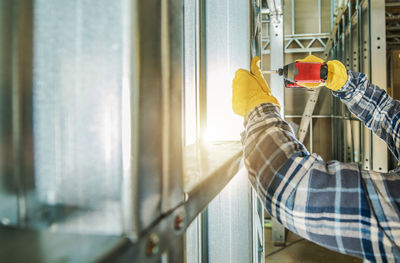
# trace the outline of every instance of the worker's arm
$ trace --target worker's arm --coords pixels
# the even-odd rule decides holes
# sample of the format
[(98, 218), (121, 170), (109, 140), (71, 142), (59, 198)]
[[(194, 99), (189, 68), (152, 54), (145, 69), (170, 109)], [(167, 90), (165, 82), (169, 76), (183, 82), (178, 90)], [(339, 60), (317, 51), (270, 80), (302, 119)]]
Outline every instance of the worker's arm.
[(370, 83), (365, 74), (348, 71), (348, 80), (344, 86), (333, 94), (338, 97), (346, 104), (350, 111), (362, 121), (363, 121), (365, 125), (386, 142), (389, 148), (398, 160), (400, 155), (400, 102), (391, 98), (386, 92), (375, 85)]
[(325, 162), (317, 155), (311, 155), (306, 149), (296, 138), (288, 124), (282, 119), (276, 106), (270, 103), (266, 103), (258, 106), (250, 112), (245, 123), (245, 130), (242, 135), (242, 141), (244, 148), (245, 164), (249, 173), (249, 179), (264, 203), (268, 213), (292, 231), (307, 239), (333, 250), (343, 253), (365, 258), (372, 261), (393, 261), (395, 257), (400, 257), (399, 249), (393, 242), (400, 244), (400, 215), (399, 211), (400, 189), (400, 176), (394, 173), (390, 176), (362, 170), (357, 164), (346, 164), (335, 161)]
[[(251, 71), (238, 70), (233, 81), (233, 111), (245, 118), (245, 130), (242, 135), (245, 163), (249, 173), (249, 178), (269, 213), (289, 229), (303, 237), (331, 249), (375, 261), (393, 261), (400, 258), (398, 246), (400, 242), (400, 177), (397, 173), (381, 174), (361, 170), (357, 164), (345, 164), (335, 161), (325, 162), (316, 155), (310, 155), (304, 146), (296, 138), (288, 124), (281, 117), (277, 108), (279, 104), (272, 94), (257, 65), (260, 59), (256, 58), (252, 61)], [(334, 62), (328, 68), (329, 87), (341, 87), (347, 82), (347, 75), (341, 84), (343, 72), (340, 62)]]
[[(327, 61), (328, 69), (328, 76), (325, 84), (327, 88), (333, 90), (333, 94), (341, 99), (348, 107), (351, 112), (364, 122), (365, 125), (386, 142), (389, 148), (398, 160), (400, 155), (400, 102), (392, 99), (385, 91), (370, 83), (364, 74), (348, 71), (346, 71), (345, 67), (339, 60)], [(305, 62), (323, 62), (323, 60), (313, 55), (309, 55), (305, 59), (299, 60)], [(315, 83), (304, 83), (304, 86), (309, 87), (315, 86)]]

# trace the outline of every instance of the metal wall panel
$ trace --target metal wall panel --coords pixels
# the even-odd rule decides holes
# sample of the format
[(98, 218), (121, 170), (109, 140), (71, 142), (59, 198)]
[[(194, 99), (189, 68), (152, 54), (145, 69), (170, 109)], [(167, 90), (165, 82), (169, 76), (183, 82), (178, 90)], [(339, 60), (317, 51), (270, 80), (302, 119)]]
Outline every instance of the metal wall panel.
[(200, 216), (194, 220), (189, 226), (186, 231), (185, 236), (185, 261), (188, 263), (200, 263), (201, 261), (201, 254), (202, 250), (201, 243), (201, 220)]
[[(257, 195), (256, 191), (253, 187), (251, 191), (252, 215), (252, 242), (253, 250), (252, 248), (253, 259), (253, 263), (265, 263), (265, 251), (264, 228), (264, 206), (261, 201), (261, 199)], [(273, 231), (278, 229), (279, 230), (283, 228), (283, 235), (285, 230), (280, 224), (278, 227), (273, 228)], [(275, 219), (273, 222), (277, 222)]]
[(329, 118), (314, 118), (312, 126), (313, 152), (319, 154), (323, 159), (327, 161), (333, 159), (332, 152), (333, 145), (332, 142), (332, 135), (334, 134), (332, 126), (331, 119)]
[(284, 88), (285, 104), (285, 115), (302, 115), (306, 104), (310, 93), (308, 92), (303, 88)]
[(240, 133), (243, 129), (243, 122), (241, 117), (232, 113), (232, 81), (235, 73), (238, 68), (242, 68), (249, 69), (249, 45), (250, 27), (249, 14), (243, 10), (249, 10), (249, 5), (248, 1), (214, 1), (208, 0), (206, 3), (206, 57), (207, 113), (207, 127), (205, 138), (209, 140), (214, 140), (223, 141), (240, 139)]
[[(204, 1), (185, 1), (185, 90), (186, 104), (185, 108), (189, 110), (186, 114), (186, 127), (192, 131), (196, 128), (194, 137), (187, 129), (187, 144), (201, 138), (208, 140), (226, 140), (239, 139), (240, 133), (243, 129), (243, 119), (236, 115), (232, 114), (231, 101), (231, 82), (238, 68), (250, 69), (250, 20), (249, 13), (242, 10), (250, 10), (249, 2), (237, 1)], [(186, 262), (220, 262), (228, 260), (234, 262), (248, 262), (251, 252), (250, 242), (251, 238), (250, 233), (251, 220), (249, 220), (251, 209), (248, 196), (249, 190), (247, 173), (243, 173), (235, 177), (210, 204), (205, 212), (192, 223), (186, 232)]]
[(198, 135), (197, 127), (198, 109), (197, 103), (198, 97), (197, 88), (198, 84), (197, 77), (197, 55), (198, 41), (197, 37), (198, 19), (197, 1), (189, 0), (184, 0), (184, 51), (185, 77), (184, 88), (185, 108), (184, 112), (185, 142), (185, 146), (196, 143)]
[[(330, 17), (329, 0), (321, 0), (321, 24), (319, 24), (319, 21), (315, 19), (318, 13), (318, 1), (316, 0), (312, 1), (308, 0), (295, 0), (295, 13), (294, 11), (295, 17), (295, 31), (297, 34), (306, 33), (313, 33), (320, 32), (319, 28), (321, 27), (322, 32), (329, 32), (330, 26)], [(285, 16), (291, 16), (288, 12)], [(285, 1), (285, 5), (288, 1)]]
[(130, 112), (130, 105), (122, 104), (123, 86), (124, 80), (129, 78), (128, 71), (122, 67), (127, 65), (122, 62), (128, 48), (123, 41), (124, 34), (128, 34), (125, 30), (123, 19), (129, 14), (126, 1), (115, 1), (111, 4), (106, 1), (75, 2), (52, 2), (37, 0), (34, 6), (34, 44), (33, 105), (36, 197), (40, 204), (36, 204), (32, 202), (32, 206), (46, 205), (51, 207), (58, 206), (66, 211), (69, 206), (78, 207), (74, 215), (63, 221), (52, 224), (52, 229), (71, 232), (122, 233), (121, 203), (122, 167), (122, 144), (125, 140), (122, 135), (131, 136), (122, 132), (123, 111)]
[(250, 188), (247, 176), (247, 172), (244, 166), (239, 172), (217, 197), (212, 201), (208, 207), (208, 234), (209, 262), (230, 262), (235, 263), (250, 262), (252, 240), (258, 237), (251, 235), (251, 227), (252, 223), (251, 216), (251, 201)]
[[(231, 104), (231, 85), (235, 71), (239, 68), (249, 69), (250, 63), (250, 43), (249, 39), (250, 33), (250, 1), (217, 1), (207, 0), (206, 5), (206, 31), (207, 55), (206, 59), (207, 73), (207, 138), (213, 140), (227, 140), (238, 139), (240, 133), (243, 129), (243, 119), (232, 113)], [(249, 197), (249, 188), (247, 173), (244, 169), (241, 173), (237, 174), (218, 196), (211, 202), (207, 209), (207, 216), (203, 218), (208, 229), (207, 237), (203, 237), (203, 248), (209, 251), (203, 251), (203, 259), (207, 254), (208, 262), (248, 262), (251, 255), (251, 236), (250, 232), (251, 222), (250, 217), (251, 209)]]

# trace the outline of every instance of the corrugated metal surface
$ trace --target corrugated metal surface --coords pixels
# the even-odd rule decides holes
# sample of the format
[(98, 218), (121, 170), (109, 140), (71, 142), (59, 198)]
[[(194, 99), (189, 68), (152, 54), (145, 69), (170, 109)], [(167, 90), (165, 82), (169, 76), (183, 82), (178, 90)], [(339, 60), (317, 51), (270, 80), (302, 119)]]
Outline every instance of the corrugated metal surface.
[(84, 232), (117, 233), (122, 232), (120, 208), (122, 167), (122, 91), (123, 79), (127, 77), (123, 75), (123, 39), (124, 29), (123, 20), (126, 15), (126, 1), (84, 1), (74, 2), (37, 0), (34, 7), (34, 42), (33, 103), (35, 168), (36, 184), (36, 196), (42, 204), (69, 207), (84, 211), (82, 216), (75, 215), (67, 222), (53, 225), (53, 229)]
[(207, 81), (207, 131), (206, 138), (213, 140), (238, 140), (243, 126), (243, 121), (241, 117), (232, 113), (232, 82), (235, 72), (239, 68), (249, 69), (250, 56), (249, 47), (250, 42), (249, 21), (248, 13), (243, 10), (249, 10), (249, 5), (248, 1), (212, 1), (210, 0), (206, 2), (206, 45), (207, 55), (206, 59)]
[(208, 235), (209, 241), (209, 262), (230, 262), (235, 263), (250, 262), (252, 238), (251, 234), (251, 197), (249, 191), (249, 185), (247, 177), (247, 171), (243, 168), (232, 180), (226, 188), (212, 201), (208, 207), (208, 223), (209, 231)]

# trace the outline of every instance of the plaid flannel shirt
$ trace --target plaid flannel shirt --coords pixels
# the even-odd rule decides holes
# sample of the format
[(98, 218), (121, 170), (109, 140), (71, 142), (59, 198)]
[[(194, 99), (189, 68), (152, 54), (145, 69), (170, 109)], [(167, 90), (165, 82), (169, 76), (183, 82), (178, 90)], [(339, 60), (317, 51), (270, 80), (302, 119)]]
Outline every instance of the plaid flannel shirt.
[[(245, 162), (250, 181), (265, 205), (267, 212), (290, 230), (307, 239), (330, 249), (363, 258), (367, 261), (378, 262), (400, 262), (400, 168), (386, 173), (363, 170), (358, 164), (324, 160), (316, 154), (310, 154), (302, 143), (298, 141), (288, 123), (283, 120), (277, 108), (272, 104), (267, 103), (258, 106), (249, 113), (242, 136)], [(365, 125), (386, 142), (395, 157), (399, 160), (400, 148), (400, 102), (389, 97), (385, 91), (370, 83), (364, 74), (349, 71), (347, 84), (335, 93)]]

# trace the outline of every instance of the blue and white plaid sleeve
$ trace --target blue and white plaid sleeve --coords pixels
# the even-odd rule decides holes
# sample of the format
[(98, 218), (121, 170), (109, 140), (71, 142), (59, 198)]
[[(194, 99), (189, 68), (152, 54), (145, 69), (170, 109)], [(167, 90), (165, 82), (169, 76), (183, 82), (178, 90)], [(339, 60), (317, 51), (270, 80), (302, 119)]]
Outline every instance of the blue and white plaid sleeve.
[[(267, 212), (290, 230), (307, 239), (333, 250), (363, 258), (367, 261), (376, 262), (400, 262), (400, 170), (392, 171), (386, 174), (363, 170), (356, 164), (347, 164), (336, 161), (325, 162), (317, 154), (310, 154), (304, 146), (296, 138), (288, 124), (282, 119), (276, 107), (267, 103), (256, 107), (249, 115), (245, 124), (245, 130), (242, 135), (242, 142), (244, 146), (244, 155), (250, 181), (265, 205)], [(355, 91), (342, 89), (339, 95), (348, 100), (350, 105), (354, 105), (350, 93), (359, 94)], [(370, 96), (376, 105), (381, 105), (382, 99), (387, 97), (383, 94), (379, 96)], [(382, 135), (391, 130), (386, 127), (382, 128), (372, 120), (367, 118), (372, 125), (378, 126)], [(364, 94), (377, 94), (368, 90), (372, 86), (367, 86)], [(360, 110), (361, 114), (368, 115), (365, 110)], [(348, 81), (356, 81), (351, 76)], [(366, 99), (362, 95), (358, 100)]]
[(346, 104), (350, 111), (362, 121), (370, 129), (378, 136), (386, 142), (389, 149), (393, 153), (397, 160), (399, 160), (400, 152), (400, 102), (391, 98), (386, 92), (375, 85), (370, 83), (365, 74), (348, 71), (348, 82), (337, 92), (333, 92), (334, 95), (340, 98), (342, 102)]

